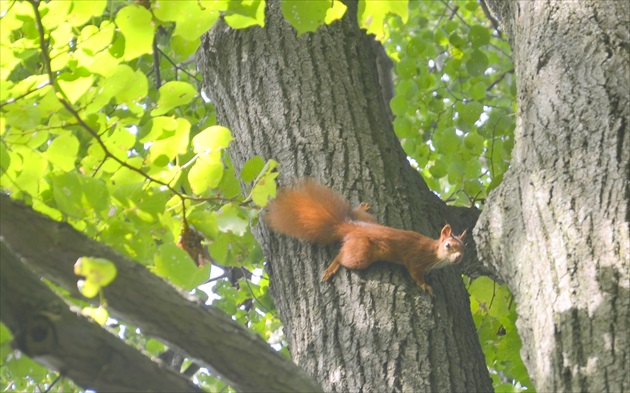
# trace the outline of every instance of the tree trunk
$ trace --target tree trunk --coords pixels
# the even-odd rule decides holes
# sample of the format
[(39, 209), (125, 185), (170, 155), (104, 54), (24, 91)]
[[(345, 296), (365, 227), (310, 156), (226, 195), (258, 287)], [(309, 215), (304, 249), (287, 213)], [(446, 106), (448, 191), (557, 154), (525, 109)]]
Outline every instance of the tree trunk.
[(494, 266), (509, 285), (516, 298), (519, 318), (517, 325), (523, 341), (523, 358), (538, 391), (626, 391), (630, 389), (630, 355), (629, 230), (628, 225), (630, 141), (627, 132), (630, 116), (628, 100), (630, 70), (628, 29), (630, 8), (626, 2), (509, 2), (494, 0), (489, 5), (502, 21), (512, 41), (515, 68), (518, 78), (518, 115), (512, 166), (500, 187), (492, 193), (475, 231), (479, 251), (485, 262)]
[[(281, 183), (285, 185), (296, 178), (311, 176), (331, 186), (350, 198), (353, 203), (368, 201), (381, 222), (401, 228), (413, 229), (436, 238), (445, 221), (452, 222), (457, 233), (475, 224), (476, 212), (464, 209), (450, 209), (430, 192), (415, 170), (411, 168), (389, 122), (378, 80), (374, 48), (369, 37), (357, 27), (356, 10), (349, 9), (344, 20), (299, 37), (280, 14), (279, 2), (268, 2), (266, 27), (237, 30), (219, 24), (204, 38), (199, 55), (199, 66), (204, 75), (206, 90), (215, 105), (219, 122), (231, 129), (237, 140), (231, 151), (232, 162), (239, 171), (246, 160), (256, 155), (281, 162)], [(365, 271), (341, 271), (329, 282), (321, 282), (323, 271), (332, 259), (337, 247), (315, 246), (273, 234), (261, 223), (255, 233), (267, 256), (271, 287), (294, 361), (318, 380), (326, 391), (489, 391), (492, 387), (470, 313), (468, 297), (458, 270), (453, 267), (429, 274), (428, 280), (434, 286), (435, 300), (423, 294), (402, 268), (392, 265), (375, 266)], [(467, 263), (475, 264), (473, 246)]]

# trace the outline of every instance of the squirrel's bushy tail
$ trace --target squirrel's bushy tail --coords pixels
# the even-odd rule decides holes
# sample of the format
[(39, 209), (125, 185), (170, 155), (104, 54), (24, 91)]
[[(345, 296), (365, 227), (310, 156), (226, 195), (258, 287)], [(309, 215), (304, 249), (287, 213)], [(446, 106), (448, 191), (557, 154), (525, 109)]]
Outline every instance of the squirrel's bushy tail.
[(291, 188), (279, 190), (277, 198), (270, 202), (265, 219), (273, 230), (297, 238), (317, 243), (326, 244), (342, 239), (353, 225), (350, 221), (351, 217), (351, 205), (338, 194), (311, 179), (305, 179)]

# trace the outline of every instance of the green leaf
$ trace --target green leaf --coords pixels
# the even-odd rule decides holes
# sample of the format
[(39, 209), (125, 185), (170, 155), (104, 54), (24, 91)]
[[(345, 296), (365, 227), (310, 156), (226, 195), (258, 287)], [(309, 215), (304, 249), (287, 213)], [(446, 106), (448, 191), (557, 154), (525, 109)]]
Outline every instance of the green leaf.
[(223, 176), (224, 165), (221, 159), (221, 151), (228, 146), (232, 138), (231, 133), (227, 128), (219, 126), (213, 126), (197, 134), (193, 139), (193, 151), (198, 154), (196, 162), (188, 173), (188, 179), (194, 193), (201, 194), (209, 188), (216, 188), (219, 184)]
[(225, 149), (233, 139), (230, 130), (221, 126), (212, 126), (202, 131), (193, 138), (193, 149), (195, 153), (206, 153), (213, 152)]
[(71, 10), (66, 20), (75, 27), (81, 26), (88, 22), (93, 17), (97, 17), (102, 15), (107, 5), (107, 0), (92, 0), (88, 1), (80, 0), (73, 0)]
[(427, 74), (422, 75), (419, 79), (418, 87), (421, 89), (426, 90), (431, 90), (435, 87), (437, 82), (436, 77), (432, 74), (427, 73)]
[(445, 31), (439, 28), (435, 30), (434, 36), (434, 40), (438, 45), (446, 47), (449, 43), (449, 38)]
[(390, 1), (359, 0), (358, 15), (360, 27), (367, 29), (367, 34), (374, 34), (377, 40), (381, 40), (384, 36), (384, 21), (386, 16), (392, 14), (400, 16), (403, 22), (406, 23), (409, 15), (408, 4), (408, 0)]
[(217, 220), (218, 229), (222, 232), (230, 232), (240, 236), (244, 234), (249, 225), (248, 219), (244, 216), (239, 208), (233, 204), (230, 203), (225, 205), (218, 211), (214, 213)]
[(69, 1), (56, 1), (54, 2), (43, 3), (40, 9), (40, 13), (42, 14), (42, 24), (45, 29), (49, 31), (54, 30), (61, 24), (67, 20), (70, 7), (73, 3)]
[(466, 44), (466, 42), (456, 31), (450, 34), (448, 39), (450, 44), (454, 47), (460, 49), (464, 48)]
[(405, 80), (410, 79), (417, 75), (417, 69), (415, 60), (407, 57), (405, 57), (396, 64), (396, 69), (398, 76)]
[(409, 137), (413, 137), (413, 130), (411, 126), (411, 122), (407, 116), (397, 116), (394, 121), (394, 129), (397, 136), (402, 139)]
[(476, 299), (481, 303), (486, 303), (486, 305), (489, 305), (491, 300), (492, 300), (495, 289), (495, 285), (497, 285), (493, 280), (487, 277), (481, 276), (475, 279), (474, 279), (469, 288), (469, 294)]
[[(143, 175), (126, 167), (122, 167), (117, 163), (114, 162), (115, 167), (114, 173), (110, 179), (112, 183), (116, 185), (116, 191), (121, 187), (126, 186), (130, 184), (140, 184), (146, 179)], [(131, 157), (127, 162), (131, 167), (138, 168), (142, 167), (142, 157)], [(113, 162), (111, 159), (106, 162)], [(101, 170), (106, 171), (105, 167)], [(106, 163), (103, 167), (107, 166)]]
[(483, 26), (479, 25), (473, 25), (470, 29), (468, 35), (468, 41), (472, 44), (473, 48), (476, 48), (490, 43), (490, 33), (489, 29)]
[(11, 159), (8, 151), (5, 144), (1, 139), (0, 141), (0, 175), (6, 173), (11, 163)]
[(446, 163), (442, 159), (438, 159), (429, 169), (429, 171), (434, 178), (439, 179), (447, 175), (448, 172)]
[(78, 66), (100, 75), (105, 76), (111, 76), (113, 72), (117, 69), (120, 59), (114, 57), (110, 52), (106, 50), (112, 43), (114, 36), (116, 25), (111, 21), (106, 20), (101, 23), (100, 27), (93, 25), (88, 25), (83, 28), (78, 38), (77, 47), (78, 50), (73, 54), (78, 63)]
[(249, 183), (256, 179), (259, 174), (265, 165), (265, 162), (262, 157), (258, 156), (254, 156), (245, 163), (241, 172), (241, 178), (245, 183)]
[[(3, 361), (3, 366), (6, 366), (16, 380), (13, 382), (18, 382), (17, 378), (25, 380), (27, 378), (36, 380), (46, 374), (47, 369), (24, 354), (23, 355), (18, 357), (12, 356), (5, 364)], [(6, 359), (2, 360), (6, 362)]]
[[(218, 263), (223, 266), (227, 266), (230, 264), (228, 259), (229, 249), (231, 245), (229, 237), (225, 235), (216, 237), (208, 246), (208, 249), (210, 254), (214, 260)], [(214, 216), (215, 223), (216, 221), (216, 213)]]
[(470, 102), (466, 103), (457, 103), (456, 108), (459, 113), (461, 120), (467, 129), (472, 129), (475, 125), (483, 111), (483, 105), (478, 102)]
[(48, 167), (48, 162), (41, 154), (37, 154), (37, 152), (27, 151), (21, 151), (20, 154), (24, 166), (21, 172), (16, 179), (14, 179), (15, 184), (19, 185), (19, 190), (27, 193), (34, 197), (39, 195), (44, 182), (44, 174)]
[(298, 36), (306, 32), (313, 32), (324, 23), (327, 13), (333, 4), (333, 2), (323, 1), (282, 0), (281, 9), (285, 18), (298, 32)]
[(228, 8), (224, 18), (228, 25), (236, 29), (241, 29), (256, 25), (264, 27), (264, 11), (266, 2), (263, 0), (233, 0), (228, 3)]
[(75, 172), (68, 172), (64, 173), (58, 173), (51, 176), (52, 180), (52, 191), (54, 200), (57, 206), (62, 212), (75, 218), (80, 218), (85, 217), (94, 212), (102, 212), (108, 208), (108, 193), (106, 188), (101, 179), (97, 179), (82, 176)]
[(199, 38), (192, 40), (188, 40), (180, 36), (174, 36), (171, 41), (171, 47), (177, 54), (183, 58), (187, 58), (195, 54), (201, 43), (201, 41)]
[(179, 1), (157, 0), (152, 8), (153, 13), (159, 20), (165, 21), (176, 22), (176, 26), (173, 36), (180, 37), (190, 41), (198, 40), (200, 36), (210, 29), (218, 19), (220, 15), (218, 8), (224, 8), (208, 2), (192, 1)]
[(485, 139), (476, 132), (472, 131), (465, 136), (464, 143), (467, 149), (469, 149), (472, 154), (477, 155), (481, 154), (484, 149), (484, 143)]
[(481, 100), (485, 99), (486, 95), (486, 84), (484, 81), (480, 81), (476, 83), (470, 88), (470, 94), (472, 99), (477, 100)]
[(448, 179), (449, 183), (453, 184), (457, 184), (461, 183), (464, 177), (465, 170), (465, 166), (463, 162), (456, 157), (454, 157), (451, 162), (448, 169)]
[(488, 68), (489, 64), (488, 58), (482, 51), (478, 50), (474, 50), (471, 54), (469, 59), (466, 62), (466, 68), (471, 77), (483, 75)]
[(456, 153), (459, 149), (461, 142), (460, 138), (457, 134), (456, 128), (452, 127), (443, 130), (439, 133), (435, 135), (433, 141), (438, 152), (446, 155)]
[(151, 112), (152, 116), (159, 116), (165, 114), (175, 107), (189, 104), (193, 100), (197, 93), (196, 89), (188, 83), (179, 81), (171, 81), (163, 85), (159, 90), (160, 97), (159, 97), (156, 108)]
[(186, 252), (172, 243), (167, 243), (160, 246), (155, 257), (155, 267), (154, 272), (159, 275), (168, 279), (174, 284), (189, 291), (208, 280), (210, 272), (210, 264), (207, 265), (202, 268), (198, 268)]
[(124, 38), (125, 45), (123, 59), (129, 61), (145, 54), (151, 54), (153, 50), (153, 43), (155, 31), (155, 25), (152, 21), (152, 16), (149, 10), (139, 5), (128, 5), (121, 9), (116, 15), (115, 22)]
[(114, 263), (109, 260), (103, 258), (85, 257), (81, 257), (76, 262), (74, 266), (74, 271), (75, 275), (86, 277), (85, 280), (79, 280), (78, 286), (79, 290), (85, 297), (90, 298), (94, 297), (100, 292), (102, 288), (110, 284), (115, 278), (117, 274), (117, 269)]
[(224, 166), (221, 160), (221, 155), (216, 153), (204, 153), (199, 155), (195, 163), (190, 170), (188, 174), (188, 180), (194, 193), (198, 195), (203, 194), (208, 188), (216, 188), (220, 182), (223, 174)]
[(218, 236), (219, 232), (216, 217), (210, 212), (205, 210), (199, 209), (194, 209), (187, 217), (188, 222), (197, 230), (201, 232), (207, 239), (214, 239)]
[[(180, 118), (176, 119), (163, 118), (156, 124), (155, 118), (153, 125), (157, 127), (155, 132), (161, 132), (160, 136), (150, 147), (149, 161), (155, 165), (164, 166), (174, 159), (177, 155), (185, 153), (189, 142), (190, 124), (186, 119)], [(141, 139), (142, 142), (147, 139)]]
[(154, 356), (158, 356), (159, 355), (166, 350), (166, 348), (164, 344), (163, 344), (159, 341), (152, 338), (149, 338), (145, 346), (145, 350)]
[(265, 176), (261, 177), (255, 185), (252, 191), (251, 196), (255, 204), (261, 207), (265, 207), (268, 203), (269, 199), (275, 197), (277, 189), (275, 178), (278, 176), (278, 172), (268, 172)]
[(347, 6), (343, 2), (339, 0), (332, 0), (332, 7), (329, 8), (326, 15), (325, 22), (327, 24), (329, 24), (336, 20), (338, 20), (342, 18), (347, 10)]
[(219, 187), (223, 194), (227, 198), (235, 198), (241, 194), (241, 190), (239, 181), (236, 176), (234, 169), (229, 160), (229, 155), (224, 155), (224, 162), (226, 165), (226, 170), (224, 170), (224, 174), (218, 187)]
[(86, 176), (82, 176), (81, 178), (83, 194), (82, 203), (87, 210), (92, 210), (97, 213), (100, 212), (105, 212), (109, 207), (109, 193), (103, 180)]
[(400, 95), (396, 95), (390, 102), (390, 108), (392, 109), (392, 113), (396, 116), (402, 116), (407, 112), (408, 106), (408, 101), (404, 96)]
[(40, 108), (30, 105), (25, 105), (21, 102), (10, 106), (9, 111), (3, 114), (6, 121), (6, 125), (10, 126), (8, 133), (6, 143), (19, 143), (19, 142), (11, 139), (19, 134), (24, 140), (33, 139), (31, 133), (32, 132), (19, 133), (23, 130), (32, 130), (37, 128), (41, 122), (42, 116)]
[(86, 307), (81, 310), (82, 314), (93, 319), (97, 323), (102, 326), (104, 326), (109, 318), (109, 313), (102, 305), (98, 307)]
[(45, 156), (55, 169), (59, 169), (63, 171), (72, 171), (75, 167), (75, 162), (77, 158), (77, 154), (79, 149), (79, 141), (72, 133), (67, 133), (59, 136), (53, 140), (46, 151)]
[(100, 111), (113, 97), (117, 104), (125, 104), (131, 109), (136, 108), (144, 110), (139, 104), (142, 99), (147, 95), (148, 89), (148, 82), (146, 76), (139, 70), (135, 71), (129, 66), (125, 64), (121, 64), (114, 67), (111, 71), (111, 75), (99, 83), (100, 91), (93, 101), (88, 105), (87, 110), (88, 113)]

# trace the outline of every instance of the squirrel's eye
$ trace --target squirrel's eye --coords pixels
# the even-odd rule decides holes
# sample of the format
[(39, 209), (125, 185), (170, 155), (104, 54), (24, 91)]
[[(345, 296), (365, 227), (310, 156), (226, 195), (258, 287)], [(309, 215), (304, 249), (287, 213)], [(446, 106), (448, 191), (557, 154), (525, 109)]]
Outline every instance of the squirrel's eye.
[(450, 249), (451, 246), (450, 243), (446, 242), (448, 243), (445, 243), (445, 247), (446, 249)]

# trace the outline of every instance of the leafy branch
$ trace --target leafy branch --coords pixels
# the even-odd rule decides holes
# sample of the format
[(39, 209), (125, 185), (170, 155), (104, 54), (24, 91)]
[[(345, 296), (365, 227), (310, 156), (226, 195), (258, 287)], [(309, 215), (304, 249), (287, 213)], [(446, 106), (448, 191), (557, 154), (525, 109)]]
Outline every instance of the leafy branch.
[(60, 104), (76, 119), (77, 124), (97, 141), (105, 156), (97, 171), (107, 159), (112, 159), (121, 166), (139, 174), (150, 182), (166, 187), (170, 191), (180, 199), (182, 207), (182, 213), (185, 218), (185, 200), (199, 201), (229, 203), (227, 202), (249, 205), (249, 201), (244, 202), (233, 198), (211, 197), (199, 197), (188, 195), (179, 191), (171, 185), (171, 183), (160, 180), (146, 173), (141, 169), (134, 166), (119, 158), (109, 150), (99, 133), (86, 122), (72, 105), (65, 92), (60, 87), (57, 81), (57, 77), (55, 73), (52, 69), (45, 29), (42, 22), (42, 17), (38, 7), (42, 0), (28, 0), (33, 8), (35, 16), (35, 20), (44, 67), (49, 83), (52, 87)]

